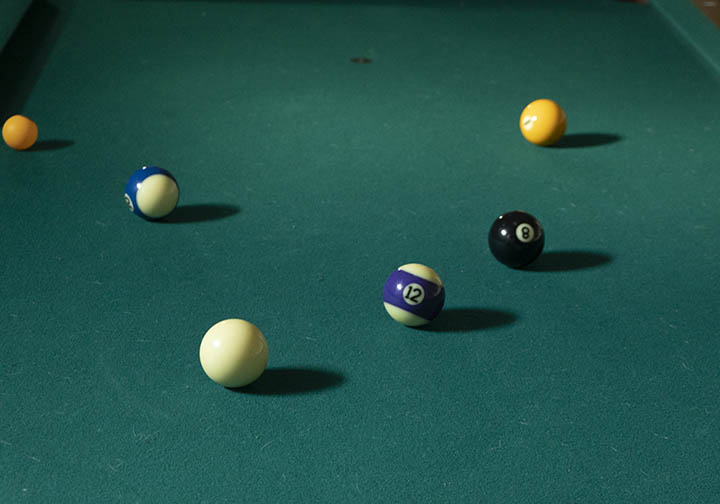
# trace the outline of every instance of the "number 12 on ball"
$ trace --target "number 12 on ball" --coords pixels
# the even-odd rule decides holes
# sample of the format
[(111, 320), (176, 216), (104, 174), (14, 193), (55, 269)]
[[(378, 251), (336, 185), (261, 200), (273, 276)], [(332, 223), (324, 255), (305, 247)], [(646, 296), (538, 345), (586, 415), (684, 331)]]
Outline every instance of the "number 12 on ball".
[(442, 281), (434, 270), (421, 264), (412, 263), (400, 267), (390, 275), (385, 284), (383, 291), (383, 300), (386, 311), (395, 320), (407, 326), (418, 326), (426, 324), (436, 318), (444, 306), (445, 291)]

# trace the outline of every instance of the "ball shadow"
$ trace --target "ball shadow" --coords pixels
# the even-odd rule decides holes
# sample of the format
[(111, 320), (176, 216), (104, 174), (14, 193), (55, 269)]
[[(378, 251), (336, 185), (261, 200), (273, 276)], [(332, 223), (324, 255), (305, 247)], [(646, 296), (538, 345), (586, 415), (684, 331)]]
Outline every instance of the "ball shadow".
[(432, 332), (471, 332), (477, 330), (489, 329), (508, 325), (513, 323), (517, 320), (518, 316), (513, 312), (484, 308), (450, 308), (442, 311), (434, 321), (427, 325), (418, 327), (417, 330)]
[(240, 212), (239, 208), (233, 205), (217, 204), (198, 204), (194, 205), (183, 205), (176, 208), (171, 214), (156, 222), (169, 224), (192, 223), (203, 222), (217, 220), (229, 217)]
[(599, 133), (581, 133), (565, 135), (557, 143), (552, 146), (554, 148), (576, 148), (600, 146), (615, 143), (621, 140), (621, 136), (615, 134)]
[(265, 370), (258, 380), (247, 386), (228, 390), (247, 394), (277, 396), (275, 395), (295, 395), (306, 394), (337, 387), (345, 381), (344, 377), (338, 373), (326, 370), (309, 368), (271, 368)]
[(21, 111), (37, 81), (53, 48), (64, 23), (62, 11), (51, 2), (43, 0), (32, 1), (13, 33), (4, 45), (0, 44), (0, 104), (0, 118), (4, 119)]
[(75, 144), (72, 140), (56, 139), (49, 140), (43, 140), (36, 142), (28, 151), (44, 151), (57, 150), (69, 147)]
[(553, 251), (541, 254), (534, 262), (523, 268), (528, 271), (539, 272), (553, 272), (572, 271), (592, 268), (602, 266), (611, 262), (613, 257), (605, 253), (586, 251)]

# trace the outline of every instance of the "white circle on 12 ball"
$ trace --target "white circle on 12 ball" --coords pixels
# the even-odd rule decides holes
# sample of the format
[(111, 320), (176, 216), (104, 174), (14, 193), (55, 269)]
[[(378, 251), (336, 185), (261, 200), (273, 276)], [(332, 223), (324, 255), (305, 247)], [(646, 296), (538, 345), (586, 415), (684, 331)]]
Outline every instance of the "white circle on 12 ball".
[(535, 233), (533, 228), (530, 224), (526, 223), (520, 223), (517, 227), (515, 232), (516, 236), (521, 242), (526, 243), (532, 241), (535, 236)]
[(413, 305), (417, 305), (421, 303), (424, 299), (425, 294), (424, 290), (422, 286), (416, 283), (408, 283), (403, 290), (403, 299), (406, 304)]

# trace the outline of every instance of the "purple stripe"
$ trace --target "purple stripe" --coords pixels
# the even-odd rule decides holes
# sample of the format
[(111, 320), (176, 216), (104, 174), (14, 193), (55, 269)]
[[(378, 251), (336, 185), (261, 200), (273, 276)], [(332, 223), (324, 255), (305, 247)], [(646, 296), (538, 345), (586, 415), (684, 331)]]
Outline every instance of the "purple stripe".
[[(383, 291), (383, 301), (387, 303), (407, 311), (427, 320), (433, 320), (443, 308), (445, 293), (444, 287), (431, 282), (402, 270), (396, 270), (390, 275), (385, 284)], [(409, 304), (404, 300), (403, 291), (408, 284), (415, 283), (420, 285), (425, 292), (424, 300), (419, 304), (415, 305)]]

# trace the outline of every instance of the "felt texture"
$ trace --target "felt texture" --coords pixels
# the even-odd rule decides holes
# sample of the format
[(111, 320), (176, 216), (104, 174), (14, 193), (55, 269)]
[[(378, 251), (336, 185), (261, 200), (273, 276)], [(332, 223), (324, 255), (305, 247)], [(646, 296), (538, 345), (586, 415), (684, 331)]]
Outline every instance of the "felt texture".
[[(19, 27), (27, 41), (43, 25), (48, 35), (0, 55), (0, 69), (13, 68), (18, 80), (2, 82), (1, 106), (29, 116), (40, 126), (39, 144), (25, 153), (0, 147), (0, 346), (0, 502), (584, 502), (714, 502), (720, 489), (720, 425), (718, 300), (720, 99), (716, 72), (653, 5), (568, 0), (552, 2), (53, 1), (47, 0)], [(245, 318), (263, 331), (269, 344), (269, 368), (256, 383), (238, 392), (219, 387), (204, 375), (197, 354), (203, 334), (217, 321), (231, 317)], [(381, 296), (384, 280), (396, 267), (416, 261), (434, 268), (446, 284), (446, 307), (433, 323), (420, 330), (398, 325), (385, 314)], [(487, 233), (498, 214), (517, 209), (535, 214), (546, 232), (545, 253), (526, 270), (512, 270), (495, 261), (487, 247)], [(147, 222), (128, 212), (122, 197), (126, 178), (144, 164), (170, 169), (180, 185), (180, 207), (164, 222)], [(568, 114), (568, 132), (557, 148), (542, 148), (526, 143), (519, 130), (519, 114), (532, 99), (554, 98)]]
[(677, 31), (677, 35), (687, 44), (711, 67), (711, 71), (720, 77), (720, 29), (692, 2), (688, 2), (681, 0), (654, 0), (654, 6), (660, 13), (664, 15), (670, 25)]
[(2, 48), (11, 36), (31, 1), (32, 0), (4, 0), (0, 5), (0, 49)]

